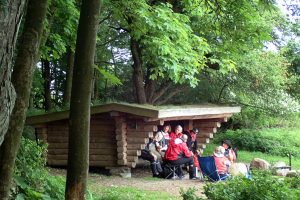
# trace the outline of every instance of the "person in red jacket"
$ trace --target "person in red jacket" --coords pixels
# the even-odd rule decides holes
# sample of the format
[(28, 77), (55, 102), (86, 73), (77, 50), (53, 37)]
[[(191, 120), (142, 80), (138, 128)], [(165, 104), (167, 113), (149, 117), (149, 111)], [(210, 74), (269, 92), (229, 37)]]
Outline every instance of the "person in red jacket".
[(175, 140), (177, 138), (181, 138), (183, 135), (182, 130), (183, 132), (183, 128), (179, 125), (178, 124), (175, 128), (175, 132), (171, 132), (169, 135), (170, 140)]
[(228, 176), (228, 169), (231, 163), (224, 154), (225, 152), (225, 148), (223, 146), (219, 146), (217, 147), (216, 147), (214, 152), (213, 155), (215, 162), (216, 168), (220, 177), (223, 178)]
[[(188, 137), (187, 135), (183, 135), (182, 138), (177, 138), (173, 140), (171, 138), (170, 144), (165, 154), (165, 158), (166, 162), (171, 164), (174, 165), (178, 165), (187, 164), (189, 167), (189, 178), (192, 179), (196, 179), (195, 173), (196, 173), (194, 165), (193, 153), (188, 148), (186, 144)], [(182, 170), (180, 170), (179, 174), (179, 178), (183, 176)]]

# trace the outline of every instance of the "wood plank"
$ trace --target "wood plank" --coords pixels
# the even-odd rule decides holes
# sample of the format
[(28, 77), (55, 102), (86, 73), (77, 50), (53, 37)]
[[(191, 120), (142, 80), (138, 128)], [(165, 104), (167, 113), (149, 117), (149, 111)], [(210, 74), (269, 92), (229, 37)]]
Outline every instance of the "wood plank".
[(128, 156), (140, 156), (141, 154), (141, 150), (127, 150), (127, 152), (126, 152)]
[[(103, 149), (109, 149), (116, 148), (116, 144), (114, 143), (90, 143), (90, 149), (96, 149), (94, 148)], [(53, 149), (57, 148), (61, 149), (68, 148), (68, 143), (49, 143), (49, 146), (48, 147)]]
[(202, 133), (216, 133), (217, 132), (217, 128), (199, 128), (200, 135)]
[(140, 137), (142, 138), (140, 138), (128, 137), (127, 140), (128, 143), (136, 143), (147, 144), (149, 142), (149, 138)]
[(128, 167), (135, 168), (136, 166), (136, 162), (128, 162), (127, 165)]
[(195, 123), (194, 121), (194, 126), (196, 126), (198, 128), (214, 128), (218, 127), (217, 128), (221, 127), (221, 123), (219, 122), (201, 122)]
[(208, 138), (202, 137), (204, 138), (197, 138), (197, 142), (200, 143), (209, 143), (210, 139)]
[(135, 162), (135, 164), (138, 160), (138, 156), (127, 156), (127, 162)]
[(144, 149), (146, 145), (144, 144), (127, 144), (127, 149), (130, 150), (140, 150)]
[(146, 132), (142, 131), (138, 131), (140, 132), (134, 131), (136, 132), (127, 132), (127, 138), (129, 137), (133, 138), (131, 137), (142, 137), (146, 138), (153, 137), (154, 135), (154, 133), (153, 132), (145, 131)]
[[(115, 142), (115, 139), (112, 137), (90, 137), (90, 143), (110, 143)], [(50, 136), (52, 137), (48, 137), (48, 142), (50, 143), (54, 142), (52, 143), (68, 143), (68, 137), (66, 136), (60, 136), (56, 137)]]
[[(89, 160), (92, 161), (98, 161), (96, 160), (102, 161), (106, 161), (117, 160), (117, 157), (114, 155), (89, 155)], [(48, 154), (47, 157), (48, 160), (66, 160), (68, 159), (68, 155), (64, 154), (65, 155), (54, 155)]]
[[(98, 167), (110, 167), (117, 166), (117, 162), (115, 161), (90, 161), (89, 164), (89, 166)], [(48, 159), (47, 164), (50, 166), (67, 166), (67, 160), (49, 160)]]
[(118, 160), (117, 163), (119, 165), (127, 165), (127, 161), (122, 160)]
[(213, 138), (214, 136), (214, 134), (212, 133), (206, 133), (200, 132), (199, 135), (199, 137), (208, 138)]
[[(116, 157), (117, 153), (117, 152), (115, 148), (111, 148), (113, 149), (90, 149), (89, 152), (90, 155), (105, 155), (109, 154), (110, 155), (115, 155)], [(69, 154), (68, 153), (68, 149), (66, 148), (64, 149), (48, 149), (48, 154), (55, 155)]]
[(117, 152), (120, 153), (126, 152), (127, 148), (124, 146), (120, 146), (122, 147), (117, 147)]
[(129, 126), (127, 128), (128, 132), (139, 131), (148, 131), (157, 132), (158, 130), (158, 129), (157, 125), (146, 125), (138, 124), (136, 128), (133, 128)]

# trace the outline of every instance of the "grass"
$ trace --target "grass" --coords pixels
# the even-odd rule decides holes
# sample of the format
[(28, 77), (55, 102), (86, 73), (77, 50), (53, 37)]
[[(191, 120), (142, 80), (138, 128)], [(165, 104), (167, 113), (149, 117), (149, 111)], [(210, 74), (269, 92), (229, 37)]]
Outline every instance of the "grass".
[(151, 191), (141, 190), (133, 187), (129, 187), (123, 186), (125, 187), (115, 186), (112, 186), (108, 187), (100, 187), (93, 191), (93, 199), (96, 200), (125, 200), (123, 199), (130, 200), (148, 200), (167, 199), (178, 199), (178, 198), (166, 192)]
[[(260, 158), (265, 160), (272, 164), (276, 163), (278, 161), (284, 161), (287, 165), (289, 164), (289, 160), (287, 156), (285, 157), (277, 156), (266, 154), (259, 152), (252, 152), (239, 150), (238, 153), (238, 158), (237, 162), (250, 163), (253, 159), (254, 158)], [(204, 151), (204, 156), (207, 156), (212, 155), (213, 152), (215, 148), (218, 144), (216, 144), (212, 143), (207, 145), (205, 150)], [(300, 159), (298, 158), (292, 157), (292, 169), (300, 169)]]

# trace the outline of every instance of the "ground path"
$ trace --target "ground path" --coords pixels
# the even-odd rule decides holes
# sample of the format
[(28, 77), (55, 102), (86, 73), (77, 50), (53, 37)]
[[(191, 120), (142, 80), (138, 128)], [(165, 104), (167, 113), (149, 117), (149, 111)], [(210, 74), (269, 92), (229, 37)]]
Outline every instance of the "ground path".
[[(180, 188), (186, 190), (189, 188), (194, 187), (198, 190), (196, 192), (197, 196), (205, 196), (202, 194), (203, 190), (203, 186), (206, 184), (198, 180), (188, 180), (188, 174), (186, 174), (184, 179), (182, 180), (163, 179), (157, 178), (151, 178), (151, 174), (150, 169), (146, 168), (140, 168), (132, 169), (132, 173), (131, 178), (124, 178), (117, 176), (109, 176), (98, 173), (89, 173), (89, 186), (91, 190), (92, 190), (98, 187), (129, 187), (136, 188), (141, 190), (156, 191), (167, 192), (174, 195), (180, 199)], [(66, 170), (51, 169), (52, 174), (64, 175)]]

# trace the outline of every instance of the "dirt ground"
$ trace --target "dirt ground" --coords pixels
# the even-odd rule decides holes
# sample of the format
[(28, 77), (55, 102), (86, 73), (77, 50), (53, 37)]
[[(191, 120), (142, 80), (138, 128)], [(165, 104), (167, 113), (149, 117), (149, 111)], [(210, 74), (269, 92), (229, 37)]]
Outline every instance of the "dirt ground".
[[(185, 174), (185, 178), (181, 180), (176, 179), (176, 180), (169, 179), (151, 178), (152, 176), (150, 169), (147, 165), (142, 167), (138, 167), (131, 170), (131, 178), (123, 178), (119, 176), (112, 176), (104, 175), (102, 170), (93, 170), (89, 174), (89, 178), (88, 178), (91, 188), (96, 187), (111, 187), (115, 186), (120, 187), (132, 187), (143, 190), (167, 192), (179, 198), (180, 196), (180, 188), (186, 190), (191, 187), (195, 187), (197, 190), (196, 192), (197, 196), (201, 196), (204, 197), (204, 195), (202, 194), (204, 183), (198, 179), (196, 180), (188, 180), (188, 174)], [(63, 169), (57, 169), (51, 168), (50, 170), (52, 174), (57, 175), (65, 175), (67, 170)]]

